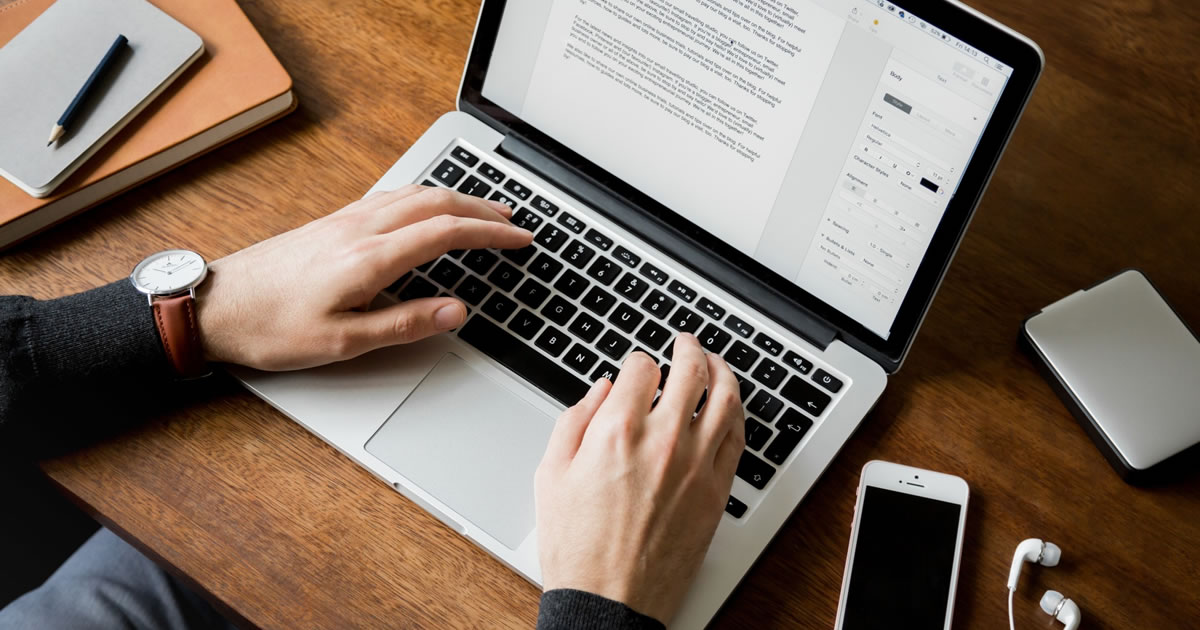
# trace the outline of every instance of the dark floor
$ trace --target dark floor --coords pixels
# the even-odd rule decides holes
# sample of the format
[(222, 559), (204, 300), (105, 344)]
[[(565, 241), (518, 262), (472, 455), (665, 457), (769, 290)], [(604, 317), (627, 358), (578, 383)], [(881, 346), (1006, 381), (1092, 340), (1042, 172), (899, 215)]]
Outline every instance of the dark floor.
[(0, 534), (0, 602), (0, 609), (24, 593), (38, 586), (80, 545), (99, 527), (96, 523), (62, 496), (31, 464), (0, 463)]

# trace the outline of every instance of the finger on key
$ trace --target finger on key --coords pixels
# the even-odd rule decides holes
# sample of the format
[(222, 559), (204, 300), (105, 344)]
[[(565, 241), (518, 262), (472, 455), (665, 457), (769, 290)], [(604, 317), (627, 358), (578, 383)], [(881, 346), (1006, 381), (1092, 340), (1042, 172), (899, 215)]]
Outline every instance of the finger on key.
[(407, 270), (455, 249), (474, 249), (487, 248), (516, 249), (529, 245), (532, 240), (532, 233), (507, 223), (448, 215), (442, 215), (425, 220), (380, 236), (385, 242), (385, 246), (378, 249), (385, 269), (393, 271), (399, 269)]
[(673, 353), (673, 362), (661, 397), (655, 408), (655, 413), (668, 415), (677, 421), (675, 428), (687, 425), (691, 420), (697, 406), (709, 383), (708, 361), (696, 338), (689, 333), (680, 333), (674, 342)]
[(373, 219), (377, 233), (385, 233), (441, 215), (449, 215), (504, 223), (508, 223), (512, 213), (507, 205), (493, 201), (489, 201), (444, 188), (426, 188), (414, 194), (391, 201), (376, 209)]

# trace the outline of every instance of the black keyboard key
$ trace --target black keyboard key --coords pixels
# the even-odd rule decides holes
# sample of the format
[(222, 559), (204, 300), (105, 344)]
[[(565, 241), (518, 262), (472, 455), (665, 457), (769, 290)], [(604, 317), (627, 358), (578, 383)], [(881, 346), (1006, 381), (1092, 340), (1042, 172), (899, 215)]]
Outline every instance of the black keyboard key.
[(445, 185), (451, 187), (455, 186), (462, 178), (465, 173), (464, 169), (449, 160), (443, 160), (432, 173), (434, 178)]
[(721, 320), (725, 314), (725, 309), (706, 298), (702, 298), (697, 302), (697, 306), (703, 314), (717, 321)]
[(492, 189), (492, 187), (473, 175), (467, 177), (465, 181), (458, 187), (458, 191), (462, 193), (478, 197), (483, 199)]
[(725, 326), (745, 338), (749, 338), (754, 331), (753, 327), (734, 315), (730, 315), (725, 322)]
[(553, 217), (559, 210), (558, 206), (552, 203), (540, 196), (535, 196), (533, 200), (529, 205), (545, 215)]
[(566, 232), (551, 224), (547, 224), (538, 234), (535, 240), (544, 248), (551, 252), (556, 252), (568, 240), (569, 236)]
[(526, 209), (523, 208), (515, 212), (510, 222), (516, 226), (533, 232), (543, 223), (543, 219)]
[(755, 368), (752, 374), (752, 378), (772, 389), (777, 388), (786, 376), (786, 370), (780, 365), (768, 359), (764, 358)]
[(793, 375), (784, 385), (781, 391), (782, 396), (797, 406), (815, 417), (819, 417), (831, 400), (829, 396), (799, 377)]
[(784, 363), (802, 374), (808, 374), (813, 367), (813, 363), (805, 359), (793, 351), (787, 351), (784, 356)]
[(527, 270), (538, 278), (546, 282), (552, 281), (559, 271), (563, 269), (563, 264), (546, 253), (539, 253)]
[(781, 466), (813, 425), (812, 420), (793, 409), (788, 408), (776, 425), (779, 430), (778, 436), (772, 442), (764, 452), (764, 457), (769, 461)]
[(412, 273), (411, 271), (404, 274), (384, 290), (388, 293), (395, 293), (401, 288), (408, 279), (412, 277)]
[(437, 183), (431, 180), (427, 179), (421, 182), (422, 187), (423, 186), (430, 187), (437, 187)]
[(479, 350), (537, 386), (565, 407), (576, 404), (589, 390), (588, 384), (572, 375), (566, 370), (491, 322), (477, 315), (459, 330), (459, 337)]
[(736, 519), (740, 519), (745, 513), (747, 509), (746, 504), (731, 496), (728, 499), (725, 511)]
[(628, 304), (621, 302), (608, 318), (608, 321), (620, 329), (627, 333), (632, 333), (645, 317)]
[(484, 163), (478, 168), (478, 172), (494, 183), (498, 184), (505, 178), (504, 174), (497, 169), (486, 163)]
[(554, 285), (556, 289), (573, 299), (578, 299), (590, 284), (587, 280), (568, 268), (562, 275)]
[(822, 369), (818, 369), (813, 376), (813, 380), (823, 387), (831, 392), (836, 393), (840, 390), (843, 384), (841, 380), (831, 375)]
[(640, 262), (640, 257), (630, 251), (622, 246), (617, 246), (613, 253), (614, 257), (620, 262), (632, 268), (636, 267)]
[(462, 268), (446, 259), (441, 259), (434, 267), (429, 274), (431, 279), (438, 284), (448, 289), (451, 288), (461, 279), (465, 272)]
[(764, 350), (772, 356), (779, 356), (782, 351), (782, 345), (777, 341), (769, 337), (762, 333), (760, 333), (754, 337), (754, 344)]
[(598, 315), (603, 316), (608, 313), (617, 301), (615, 297), (598, 287), (593, 287), (581, 301), (584, 306)]
[(701, 317), (694, 312), (681, 305), (672, 315), (667, 322), (678, 331), (694, 334), (699, 328), (702, 321)]
[(561, 296), (555, 295), (550, 300), (548, 304), (540, 312), (555, 323), (565, 326), (578, 309), (577, 307), (564, 299)]
[(416, 267), (416, 271), (427, 272), (438, 259), (434, 259), (421, 264)]
[(698, 336), (698, 338), (703, 348), (711, 352), (720, 353), (728, 344), (732, 338), (730, 334), (720, 329), (715, 325), (710, 323), (706, 325)]
[(747, 410), (757, 416), (769, 422), (775, 418), (783, 408), (783, 402), (764, 390), (754, 395), (750, 402), (747, 406)]
[(641, 274), (655, 283), (662, 286), (667, 281), (668, 277), (665, 273), (646, 262), (640, 269)]
[(671, 333), (665, 328), (652, 321), (647, 321), (636, 334), (636, 339), (644, 344), (653, 350), (658, 350), (671, 338)]
[(488, 280), (501, 289), (505, 291), (512, 291), (524, 277), (524, 273), (520, 271), (510, 264), (502, 261), (488, 277)]
[(509, 181), (504, 184), (503, 188), (520, 200), (525, 200), (529, 198), (531, 194), (530, 189), (515, 180), (510, 179)]
[(580, 241), (572, 241), (562, 252), (560, 256), (569, 263), (579, 269), (583, 269), (587, 264), (595, 255), (595, 250)]
[(619, 374), (619, 370), (617, 367), (606, 361), (602, 361), (596, 369), (591, 375), (591, 379), (593, 382), (602, 378), (608, 379), (611, 382), (615, 382)]
[(759, 357), (760, 353), (742, 342), (738, 340), (724, 356), (724, 357), (729, 364), (743, 371), (747, 371), (752, 367)]
[(500, 202), (508, 206), (515, 211), (518, 205), (518, 201), (506, 194), (500, 191), (497, 191), (488, 198), (491, 200)]
[(687, 303), (689, 303), (695, 299), (697, 294), (694, 290), (688, 287), (677, 280), (672, 280), (668, 286), (668, 291)]
[(610, 259), (601, 255), (587, 271), (588, 275), (594, 278), (602, 285), (607, 286), (611, 284), (617, 277), (620, 272), (619, 266)]
[(586, 225), (569, 213), (564, 212), (557, 217), (557, 222), (576, 234), (582, 233), (586, 229)]
[(755, 450), (760, 450), (767, 442), (770, 438), (772, 434), (770, 427), (751, 417), (747, 417), (745, 421), (745, 441), (746, 447)]
[(536, 309), (548, 298), (551, 293), (550, 289), (532, 279), (527, 279), (514, 294), (517, 299), (531, 308)]
[(580, 313), (568, 328), (570, 332), (587, 342), (592, 342), (601, 332), (604, 328), (600, 321), (591, 316), (586, 313)]
[(614, 288), (618, 295), (632, 302), (638, 302), (648, 289), (648, 283), (643, 279), (627, 271)]
[(438, 289), (426, 279), (417, 275), (397, 296), (399, 300), (404, 301), (432, 297), (437, 293)]
[(535, 343), (536, 346), (542, 349), (552, 356), (557, 357), (566, 349), (570, 342), (570, 338), (560, 331), (551, 326), (544, 330)]
[[(658, 385), (658, 389), (660, 390), (664, 389), (671, 369), (671, 364), (664, 364), (660, 366), (660, 381)], [(655, 403), (658, 401), (656, 399)]]
[(451, 250), (446, 254), (449, 256), (456, 259), (460, 259), (463, 257), (467, 250), (461, 249), (457, 249), (455, 250)]
[(738, 381), (739, 387), (740, 400), (744, 403), (748, 400), (751, 394), (756, 389), (756, 385), (749, 379), (739, 374), (735, 373), (735, 377)]
[(596, 347), (603, 353), (614, 360), (619, 361), (632, 344), (628, 339), (622, 336), (613, 330), (607, 330), (597, 343)]
[(512, 318), (507, 327), (525, 339), (532, 339), (537, 332), (544, 325), (544, 321), (532, 313), (528, 310), (522, 309), (517, 315)]
[(771, 466), (757, 457), (747, 452), (743, 451), (737, 469), (736, 475), (754, 487), (760, 490), (764, 488), (775, 473), (775, 469)]
[(612, 239), (611, 239), (594, 229), (590, 229), (585, 236), (584, 239), (601, 250), (606, 251), (612, 247), (613, 243)]
[(491, 287), (478, 277), (471, 275), (467, 275), (454, 291), (454, 294), (471, 306), (477, 306), (491, 291)]
[(490, 251), (483, 249), (471, 250), (462, 260), (463, 264), (469, 269), (481, 275), (486, 275), (498, 260), (498, 256)]
[(468, 167), (473, 167), (478, 162), (478, 158), (467, 150), (460, 146), (456, 146), (451, 151), (450, 155), (464, 164)]
[(599, 356), (580, 344), (576, 343), (568, 352), (563, 359), (567, 366), (581, 374), (587, 374), (589, 369), (598, 361)]
[(523, 265), (528, 262), (537, 251), (536, 246), (530, 245), (519, 249), (511, 250), (502, 250), (501, 255), (519, 265)]
[(515, 312), (518, 306), (515, 301), (502, 294), (497, 292), (492, 295), (483, 305), (482, 311), (493, 318), (502, 323)]
[(641, 307), (655, 317), (662, 320), (676, 306), (676, 301), (659, 290), (655, 290), (642, 302)]

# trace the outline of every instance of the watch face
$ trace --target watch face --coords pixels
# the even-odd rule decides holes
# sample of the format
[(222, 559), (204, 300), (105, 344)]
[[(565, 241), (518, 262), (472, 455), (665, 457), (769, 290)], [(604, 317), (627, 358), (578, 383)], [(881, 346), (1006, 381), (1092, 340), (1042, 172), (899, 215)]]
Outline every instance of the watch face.
[(131, 278), (138, 290), (153, 295), (165, 295), (180, 292), (198, 283), (206, 274), (206, 263), (198, 253), (185, 250), (170, 250), (153, 255), (142, 262), (135, 268)]

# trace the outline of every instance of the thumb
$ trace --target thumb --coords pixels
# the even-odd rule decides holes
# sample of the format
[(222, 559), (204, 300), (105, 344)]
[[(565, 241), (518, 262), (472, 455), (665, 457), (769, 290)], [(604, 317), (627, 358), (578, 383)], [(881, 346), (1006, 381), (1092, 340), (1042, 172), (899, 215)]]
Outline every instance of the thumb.
[(466, 317), (466, 307), (456, 298), (424, 298), (404, 302), (374, 311), (358, 314), (350, 321), (355, 329), (351, 335), (359, 341), (356, 345), (364, 352), (391, 345), (411, 343), (462, 326)]

